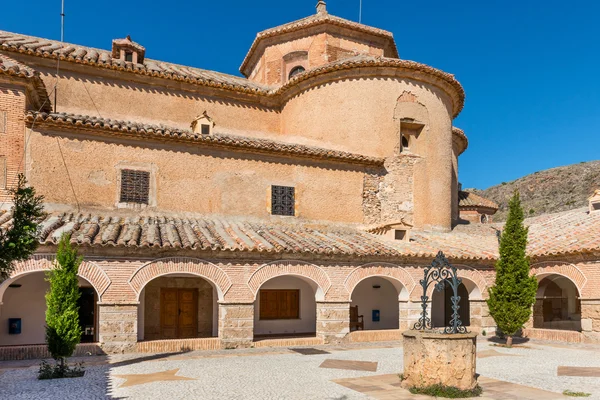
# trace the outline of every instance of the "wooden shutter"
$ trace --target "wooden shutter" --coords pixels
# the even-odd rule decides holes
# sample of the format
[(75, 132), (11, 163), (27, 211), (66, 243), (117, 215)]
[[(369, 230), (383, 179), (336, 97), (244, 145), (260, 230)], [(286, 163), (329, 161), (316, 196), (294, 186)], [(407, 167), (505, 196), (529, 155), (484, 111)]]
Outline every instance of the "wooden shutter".
[(260, 319), (295, 319), (299, 318), (299, 290), (260, 290)]

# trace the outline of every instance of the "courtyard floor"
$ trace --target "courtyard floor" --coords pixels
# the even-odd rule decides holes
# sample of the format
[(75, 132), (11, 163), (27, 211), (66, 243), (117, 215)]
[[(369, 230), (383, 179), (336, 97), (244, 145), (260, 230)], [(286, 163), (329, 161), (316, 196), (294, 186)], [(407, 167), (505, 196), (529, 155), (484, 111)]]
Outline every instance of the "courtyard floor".
[[(212, 399), (431, 399), (425, 396), (414, 396), (399, 387), (398, 373), (402, 372), (402, 345), (398, 342), (303, 348), (270, 348), (210, 351), (155, 355), (143, 354), (85, 358), (86, 372), (83, 378), (40, 381), (36, 379), (39, 360), (0, 362), (0, 399), (185, 399), (189, 398)], [(485, 392), (480, 399), (566, 399), (561, 393), (565, 390), (590, 393), (589, 399), (600, 399), (600, 347), (596, 346), (531, 341), (510, 349), (500, 347), (486, 340), (479, 340), (478, 345), (477, 371), (480, 375), (479, 381)]]

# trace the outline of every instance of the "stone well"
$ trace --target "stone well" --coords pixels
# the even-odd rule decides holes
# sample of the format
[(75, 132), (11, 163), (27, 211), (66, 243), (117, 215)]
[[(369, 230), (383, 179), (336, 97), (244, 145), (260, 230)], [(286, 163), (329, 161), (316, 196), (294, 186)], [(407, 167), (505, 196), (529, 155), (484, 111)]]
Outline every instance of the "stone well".
[(462, 390), (473, 389), (477, 384), (475, 372), (476, 364), (476, 333), (450, 334), (413, 330), (403, 332), (404, 346), (404, 369), (402, 386), (407, 388), (414, 387), (424, 387), (436, 384), (456, 387)]

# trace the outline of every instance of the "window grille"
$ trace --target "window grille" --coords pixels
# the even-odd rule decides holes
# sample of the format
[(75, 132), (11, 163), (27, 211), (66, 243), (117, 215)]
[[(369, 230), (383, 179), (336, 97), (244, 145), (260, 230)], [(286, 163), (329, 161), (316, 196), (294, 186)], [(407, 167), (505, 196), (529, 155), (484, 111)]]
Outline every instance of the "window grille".
[(295, 187), (277, 186), (272, 186), (271, 211), (272, 215), (295, 216)]
[(148, 204), (149, 194), (149, 188), (150, 172), (135, 170), (123, 169), (121, 172), (121, 181), (120, 202), (127, 203), (131, 203)]

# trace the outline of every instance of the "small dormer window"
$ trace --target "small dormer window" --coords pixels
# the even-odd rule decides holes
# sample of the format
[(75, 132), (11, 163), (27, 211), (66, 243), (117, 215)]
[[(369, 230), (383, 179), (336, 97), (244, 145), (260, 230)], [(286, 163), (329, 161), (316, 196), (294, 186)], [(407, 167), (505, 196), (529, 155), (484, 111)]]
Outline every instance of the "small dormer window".
[(396, 240), (404, 241), (406, 237), (408, 231), (404, 230), (397, 229), (394, 231), (395, 239)]
[(296, 66), (291, 70), (289, 74), (288, 79), (290, 79), (299, 74), (305, 72), (305, 68), (302, 66)]
[(205, 110), (201, 115), (197, 116), (191, 123), (191, 127), (194, 134), (208, 135), (212, 134), (212, 131), (215, 125), (213, 119), (208, 115)]
[(130, 36), (125, 37), (127, 38), (121, 39), (117, 39), (113, 40), (112, 45), (112, 58), (126, 62), (136, 63), (139, 64), (143, 64), (145, 55), (145, 48), (139, 44), (131, 40)]

